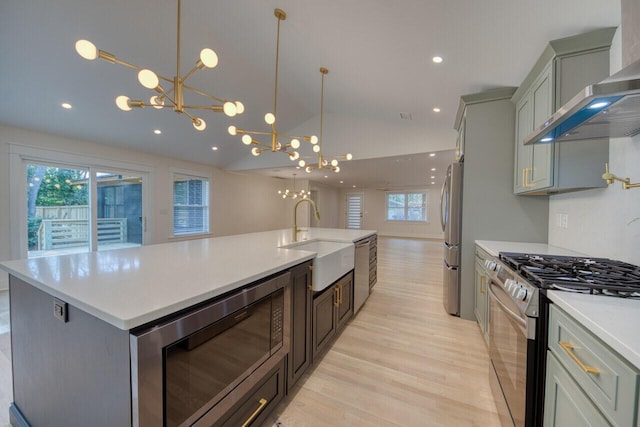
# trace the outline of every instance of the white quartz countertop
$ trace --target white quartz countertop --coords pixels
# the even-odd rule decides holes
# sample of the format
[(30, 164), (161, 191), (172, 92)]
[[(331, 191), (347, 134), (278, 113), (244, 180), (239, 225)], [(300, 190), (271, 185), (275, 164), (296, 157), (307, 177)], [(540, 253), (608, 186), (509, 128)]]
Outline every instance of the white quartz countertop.
[(581, 294), (559, 291), (547, 291), (547, 296), (558, 306), (584, 326), (638, 369), (640, 369), (640, 330), (637, 326), (640, 318), (640, 300), (605, 296), (599, 295)]
[(494, 257), (498, 256), (499, 252), (507, 252), (549, 255), (582, 256), (585, 256), (585, 254), (554, 246), (543, 243), (515, 242), (501, 241), (475, 240), (475, 243)]
[[(0, 268), (39, 289), (60, 299), (121, 329), (128, 330), (189, 307), (316, 257), (314, 252), (280, 248), (293, 243), (291, 229), (151, 245), (132, 248), (0, 262)], [(356, 230), (311, 228), (307, 231), (298, 233), (298, 241), (326, 240), (351, 243), (377, 233), (371, 230)]]

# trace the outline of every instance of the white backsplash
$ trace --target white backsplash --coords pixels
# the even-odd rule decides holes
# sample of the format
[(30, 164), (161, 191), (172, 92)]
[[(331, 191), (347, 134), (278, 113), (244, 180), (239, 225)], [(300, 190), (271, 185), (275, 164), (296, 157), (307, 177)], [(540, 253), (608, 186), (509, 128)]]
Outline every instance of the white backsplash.
[[(605, 188), (550, 196), (549, 213), (549, 230), (548, 243), (594, 256), (612, 258), (640, 265), (640, 188), (623, 190), (621, 183), (617, 182)], [(610, 172), (622, 178), (629, 177), (633, 183), (640, 182), (640, 135), (633, 138), (610, 139)]]

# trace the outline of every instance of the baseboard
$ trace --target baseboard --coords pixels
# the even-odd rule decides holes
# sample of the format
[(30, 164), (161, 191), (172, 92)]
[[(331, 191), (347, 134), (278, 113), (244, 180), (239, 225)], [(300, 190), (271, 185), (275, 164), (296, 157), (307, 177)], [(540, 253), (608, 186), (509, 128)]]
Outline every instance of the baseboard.
[(443, 234), (424, 234), (408, 233), (386, 232), (378, 232), (378, 235), (384, 237), (391, 237), (408, 238), (423, 239), (434, 240), (438, 240), (443, 241)]
[(12, 427), (30, 427), (30, 424), (26, 420), (20, 411), (15, 405), (16, 404), (12, 402), (9, 407), (10, 423)]

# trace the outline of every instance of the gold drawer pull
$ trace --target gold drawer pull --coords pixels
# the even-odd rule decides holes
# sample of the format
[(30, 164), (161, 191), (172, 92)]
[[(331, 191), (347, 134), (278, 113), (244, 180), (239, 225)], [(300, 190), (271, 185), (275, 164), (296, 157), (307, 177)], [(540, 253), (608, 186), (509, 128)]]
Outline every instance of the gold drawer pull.
[(486, 294), (486, 286), (485, 279), (486, 281), (486, 276), (482, 275), (480, 277), (480, 293), (482, 294)]
[(334, 289), (334, 305), (335, 307), (339, 307), (340, 303), (339, 292), (339, 288), (337, 285)]
[(242, 427), (246, 427), (251, 424), (256, 417), (257, 417), (267, 404), (268, 402), (265, 398), (261, 398), (259, 401), (260, 406), (254, 411), (251, 415), (242, 425)]
[(596, 375), (600, 375), (600, 371), (597, 368), (585, 365), (574, 353), (574, 345), (568, 342), (560, 341), (559, 344), (567, 353), (579, 366), (584, 372)]

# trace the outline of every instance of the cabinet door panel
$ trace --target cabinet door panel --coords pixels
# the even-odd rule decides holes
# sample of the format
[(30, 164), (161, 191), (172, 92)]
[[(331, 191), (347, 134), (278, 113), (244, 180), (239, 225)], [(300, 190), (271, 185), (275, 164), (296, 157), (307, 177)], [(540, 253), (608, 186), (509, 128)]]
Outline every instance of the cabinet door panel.
[(309, 288), (311, 281), (311, 272), (309, 268), (312, 263), (305, 263), (296, 267), (291, 270), (291, 279), (292, 283), (291, 290), (291, 342), (288, 360), (288, 378), (287, 389), (290, 390), (291, 388), (305, 372), (311, 362), (311, 350), (312, 344), (311, 340), (312, 298), (312, 293)]
[(528, 94), (516, 105), (516, 132), (515, 161), (514, 192), (519, 193), (527, 190), (527, 185), (525, 180), (531, 179), (526, 176), (530, 171), (532, 155), (532, 146), (524, 146), (522, 142), (527, 135), (532, 131), (532, 118), (531, 103)]
[[(553, 113), (554, 106), (553, 97), (552, 62), (541, 75), (532, 88), (531, 97), (533, 104), (532, 131), (542, 125)], [(553, 163), (554, 143), (547, 144), (537, 144), (532, 146), (532, 152), (530, 181), (531, 189), (539, 189), (549, 187), (553, 184)]]
[(582, 426), (611, 426), (591, 401), (578, 386), (556, 359), (551, 352), (547, 352), (547, 369), (545, 394), (544, 423), (545, 427)]
[(337, 285), (340, 289), (339, 293), (340, 299), (340, 303), (337, 308), (337, 327), (340, 329), (353, 314), (353, 297), (352, 299), (353, 291), (353, 273), (350, 273), (341, 279)]
[(336, 299), (335, 285), (326, 290), (319, 296), (316, 297), (313, 302), (313, 355), (314, 357), (324, 349), (331, 341), (336, 332), (336, 317), (334, 313), (334, 303)]

